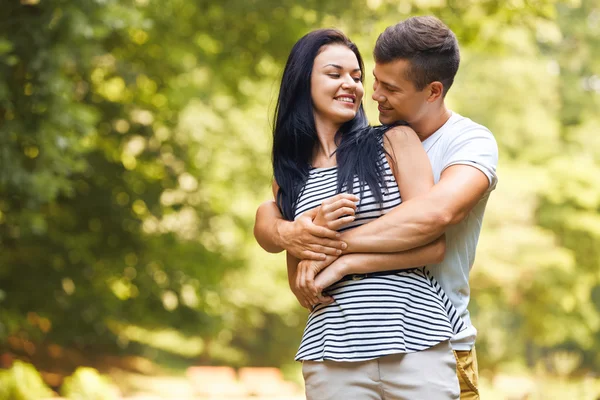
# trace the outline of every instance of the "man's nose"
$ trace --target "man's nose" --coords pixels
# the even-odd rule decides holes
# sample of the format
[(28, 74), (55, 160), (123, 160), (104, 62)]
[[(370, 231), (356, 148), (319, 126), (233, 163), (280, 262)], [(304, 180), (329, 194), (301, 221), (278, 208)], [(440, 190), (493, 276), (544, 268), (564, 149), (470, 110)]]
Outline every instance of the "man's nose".
[(385, 102), (386, 100), (385, 96), (384, 96), (378, 92), (378, 90), (374, 88), (373, 94), (372, 95), (372, 99), (380, 103)]
[(373, 85), (373, 90), (372, 99), (375, 101), (380, 102), (384, 102), (385, 100), (384, 96), (381, 95), (378, 89), (379, 89), (379, 86), (377, 82), (374, 82)]

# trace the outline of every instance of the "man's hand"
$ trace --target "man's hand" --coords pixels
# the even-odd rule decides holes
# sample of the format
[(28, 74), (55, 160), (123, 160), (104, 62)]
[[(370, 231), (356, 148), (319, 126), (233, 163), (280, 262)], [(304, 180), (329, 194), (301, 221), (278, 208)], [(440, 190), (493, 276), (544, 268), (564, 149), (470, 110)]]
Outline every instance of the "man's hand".
[[(342, 250), (346, 248), (346, 244), (338, 239), (340, 234), (334, 230), (336, 226), (340, 226), (354, 219), (352, 212), (350, 217), (345, 217), (340, 219), (341, 223), (328, 223), (337, 213), (344, 212), (350, 212), (344, 208), (343, 212), (329, 206), (324, 212), (320, 209), (324, 206), (320, 206), (304, 213), (293, 222), (280, 220), (277, 225), (277, 235), (280, 239), (280, 246), (289, 252), (298, 259), (324, 261), (328, 255), (333, 256), (341, 254)], [(326, 226), (318, 226), (313, 220), (316, 218)], [(347, 202), (341, 202), (335, 206), (341, 207), (347, 204)]]
[(356, 206), (355, 202), (359, 200), (357, 196), (343, 193), (324, 200), (320, 206), (306, 212), (294, 221), (286, 223), (282, 220), (277, 226), (277, 232), (281, 240), (281, 246), (298, 259), (307, 260), (324, 261), (327, 256), (338, 256), (346, 248), (346, 244), (338, 239), (340, 235), (335, 231), (353, 221), (355, 217)]
[[(333, 256), (328, 256), (325, 261), (304, 260), (299, 263), (296, 270), (295, 283), (291, 282), (292, 290), (301, 303), (307, 303), (312, 306), (321, 303), (329, 304), (334, 301), (331, 297), (322, 295), (320, 291), (318, 292), (315, 290), (314, 281), (316, 275), (324, 269), (327, 269), (330, 264), (335, 261), (337, 257)], [(301, 297), (304, 301), (300, 300)]]

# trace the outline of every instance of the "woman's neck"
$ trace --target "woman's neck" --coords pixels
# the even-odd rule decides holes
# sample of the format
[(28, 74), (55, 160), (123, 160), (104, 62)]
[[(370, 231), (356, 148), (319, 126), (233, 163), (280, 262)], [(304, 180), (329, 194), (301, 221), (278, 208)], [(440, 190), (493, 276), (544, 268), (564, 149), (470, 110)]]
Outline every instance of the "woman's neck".
[(318, 138), (318, 143), (315, 147), (313, 154), (311, 165), (314, 167), (329, 167), (337, 165), (336, 158), (334, 153), (337, 148), (337, 144), (335, 142), (335, 136), (341, 125), (329, 121), (325, 121), (316, 115), (315, 116), (315, 125)]

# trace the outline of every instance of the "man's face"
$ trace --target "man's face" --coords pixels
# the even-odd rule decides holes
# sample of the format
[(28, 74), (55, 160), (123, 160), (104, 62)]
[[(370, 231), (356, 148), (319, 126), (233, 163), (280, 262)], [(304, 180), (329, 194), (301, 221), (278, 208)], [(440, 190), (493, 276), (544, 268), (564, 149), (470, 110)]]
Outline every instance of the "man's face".
[(406, 121), (410, 124), (420, 120), (426, 112), (428, 92), (427, 87), (422, 91), (418, 91), (413, 83), (407, 79), (407, 71), (410, 66), (409, 61), (403, 59), (399, 59), (385, 64), (376, 63), (373, 73), (375, 79), (372, 98), (378, 102), (379, 119), (382, 124), (390, 124), (400, 120)]

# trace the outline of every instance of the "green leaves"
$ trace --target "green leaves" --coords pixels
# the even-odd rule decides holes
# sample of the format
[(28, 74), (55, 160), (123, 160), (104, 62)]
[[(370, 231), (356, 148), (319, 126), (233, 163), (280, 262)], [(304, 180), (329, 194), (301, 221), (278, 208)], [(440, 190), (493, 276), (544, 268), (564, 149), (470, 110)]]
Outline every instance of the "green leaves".
[[(91, 2), (50, 0), (26, 5), (12, 2), (0, 27), (0, 288), (1, 292), (0, 337), (16, 336), (73, 346), (117, 350), (128, 346), (127, 332), (176, 329), (183, 338), (202, 343), (200, 355), (206, 362), (276, 364), (292, 358), (305, 316), (288, 289), (283, 258), (265, 255), (252, 240), (254, 209), (270, 195), (270, 127), (279, 76), (293, 43), (312, 28), (338, 26), (360, 45), (368, 70), (373, 67), (369, 54), (379, 32), (403, 18), (421, 14), (437, 14), (455, 31), (462, 47), (463, 63), (447, 101), (453, 109), (491, 128), (500, 146), (499, 188), (492, 194), (473, 277), (472, 309), (484, 358), (494, 363), (524, 359), (511, 348), (544, 349), (574, 343), (580, 351), (598, 351), (598, 236), (600, 139), (597, 134), (600, 99), (595, 83), (600, 75), (598, 1), (564, 2), (541, 0), (532, 2), (468, 1), (306, 1), (164, 1), (160, 2), (107, 0)], [(367, 92), (372, 82), (367, 73), (365, 105), (373, 123), (378, 118)], [(29, 311), (50, 322), (42, 329), (25, 318)], [(499, 320), (506, 322), (506, 331), (493, 329)], [(160, 343), (161, 352), (174, 347)]]

